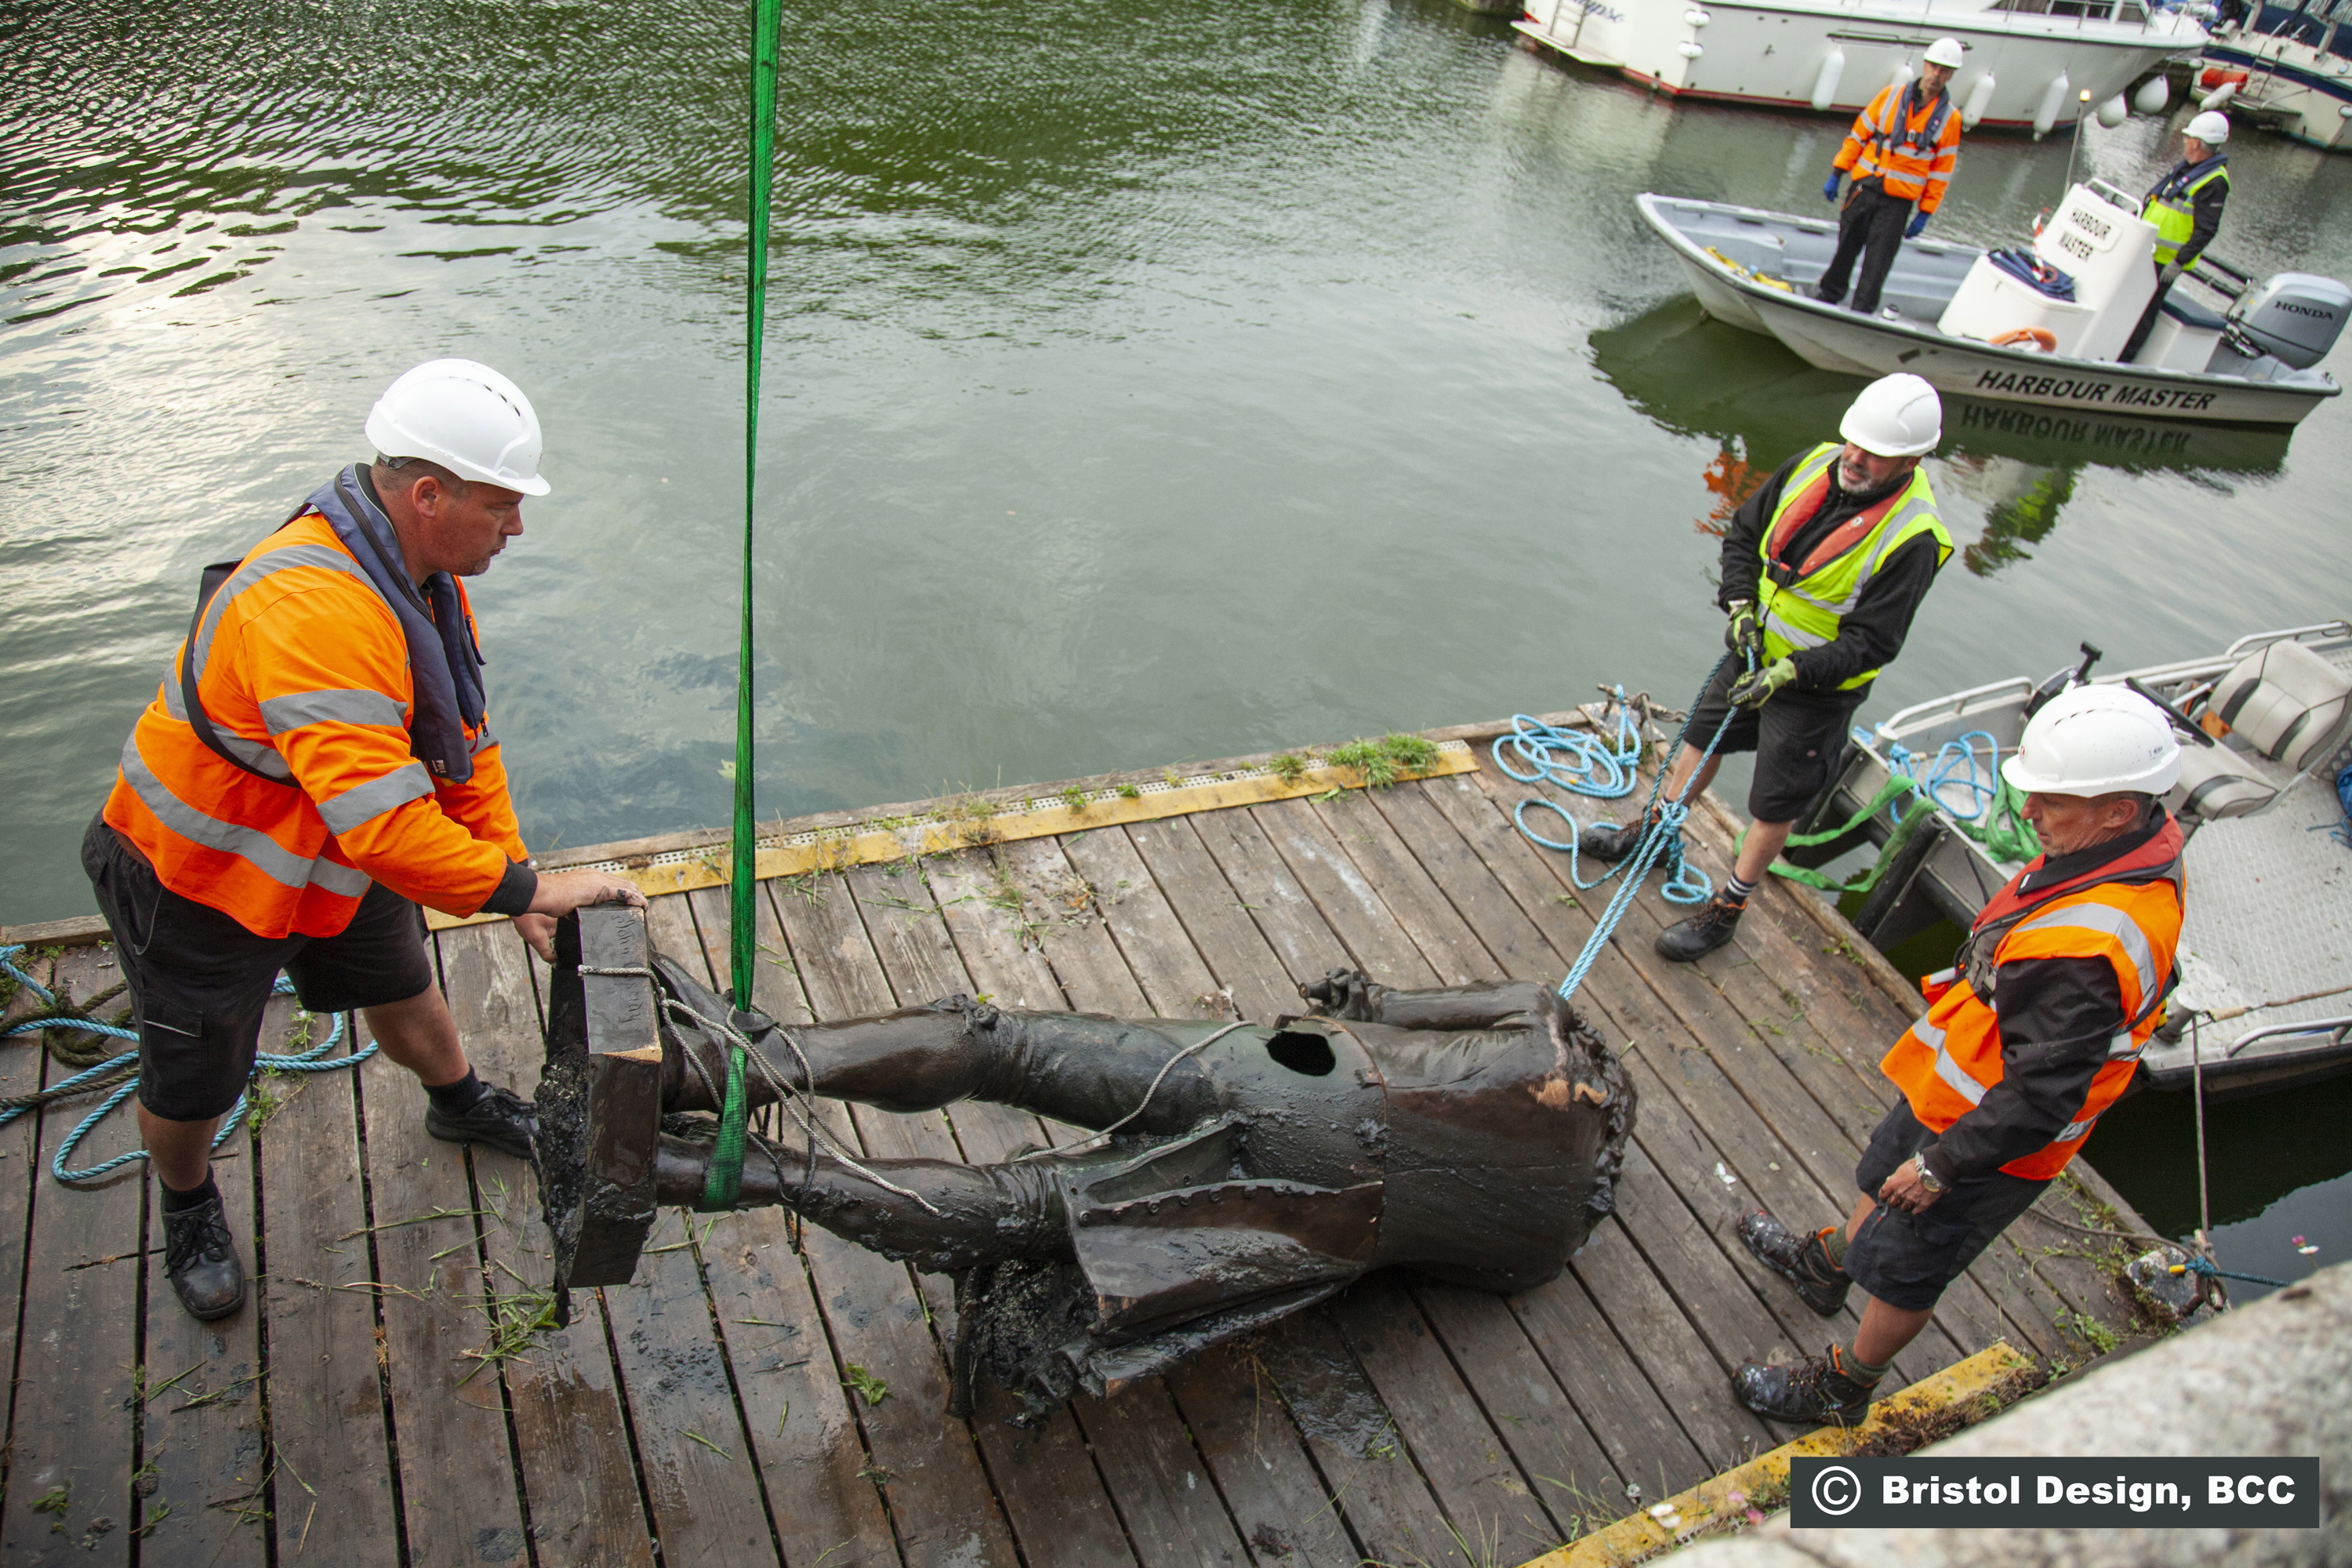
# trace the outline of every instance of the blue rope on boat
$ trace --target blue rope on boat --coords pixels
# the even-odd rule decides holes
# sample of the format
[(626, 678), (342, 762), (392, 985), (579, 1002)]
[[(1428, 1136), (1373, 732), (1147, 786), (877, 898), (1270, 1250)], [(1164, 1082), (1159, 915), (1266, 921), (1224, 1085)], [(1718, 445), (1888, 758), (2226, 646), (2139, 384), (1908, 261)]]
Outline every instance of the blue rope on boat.
[[(1735, 713), (1728, 705), (1682, 794), (1672, 800), (1661, 801), (1666, 773), (1686, 741), (1699, 700), (1735, 655), (1727, 651), (1710, 670), (1654, 782), (1641, 818), (1648, 824), (1633, 855), (1589, 883), (1580, 875), (1576, 819), (1548, 796), (1529, 796), (1514, 810), (1514, 823), (1533, 843), (1570, 855), (1570, 880), (1581, 890), (1593, 890), (1618, 877), (1622, 879), (1557, 991), (1564, 1000), (1572, 998), (1654, 867), (1664, 866), (1667, 874), (1660, 891), (1671, 903), (1701, 904), (1713, 895), (1711, 879), (1686, 862), (1681, 831), (1702, 770), (1716, 752)], [(1569, 752), (1589, 774), (1604, 755), (1624, 770), (1626, 784), (1616, 795), (1627, 794), (1640, 757), (1640, 739), (1619, 688), (1614, 694), (1619, 710), (1617, 738), (1613, 746), (1588, 734), (1581, 749), (1556, 742), (1549, 737), (1570, 733), (1521, 716), (1514, 719), (1514, 735), (1498, 740), (1494, 752), (1498, 767), (1521, 782), (1537, 781), (1512, 769), (1502, 756), (1503, 740), (1514, 740), (1520, 755), (1547, 782), (1556, 782), (1544, 770), (1552, 750)], [(1529, 806), (1551, 810), (1568, 826), (1565, 844), (1537, 832), (1525, 820)], [(1593, 795), (1602, 792), (1563, 781), (1563, 786)], [(1624, 742), (1629, 729), (1633, 732), (1630, 752)], [(1579, 767), (1561, 769), (1575, 775)]]
[[(130, 1163), (148, 1158), (145, 1149), (131, 1150), (87, 1169), (68, 1169), (67, 1162), (81, 1141), (136, 1090), (140, 1079), (134, 1074), (124, 1080), (58, 1144), (51, 1162), (52, 1174), (62, 1184), (97, 1180)], [(344, 1016), (336, 1014), (326, 1039), (300, 1054), (257, 1053), (255, 1072), (326, 1072), (354, 1068), (378, 1052), (376, 1042), (338, 1058), (326, 1057), (343, 1038)], [(136, 1032), (96, 1020), (51, 1016), (27, 1019), (0, 1032), (0, 1039), (56, 1027), (136, 1041)], [(135, 1048), (76, 1074), (51, 1088), (50, 1094), (60, 1094), (137, 1062)], [(24, 951), (23, 944), (0, 947), (0, 970), (53, 1006), (56, 995), (12, 961)], [(244, 1121), (250, 1096), (241, 1094), (211, 1142), (216, 1151)], [(36, 1107), (16, 1106), (0, 1112), (2, 1128)], [(273, 984), (273, 994), (292, 994), (291, 982), (280, 974)]]
[[(1892, 769), (1915, 779), (1931, 802), (1955, 819), (1977, 822), (1990, 809), (2000, 792), (1999, 742), (1988, 731), (1978, 730), (1944, 742), (1921, 772), (1918, 756), (1899, 743), (1890, 743), (1887, 755)], [(1969, 802), (1965, 806), (1953, 805), (1943, 792), (1948, 787), (1965, 791)], [(1985, 742), (1987, 760), (1980, 769), (1973, 743), (1979, 739)], [(1856, 726), (1854, 739), (1866, 745), (1873, 737), (1870, 731)], [(1887, 807), (1892, 819), (1898, 821), (1904, 802), (1898, 800)], [(1965, 776), (1955, 776), (1956, 770), (1965, 767)]]

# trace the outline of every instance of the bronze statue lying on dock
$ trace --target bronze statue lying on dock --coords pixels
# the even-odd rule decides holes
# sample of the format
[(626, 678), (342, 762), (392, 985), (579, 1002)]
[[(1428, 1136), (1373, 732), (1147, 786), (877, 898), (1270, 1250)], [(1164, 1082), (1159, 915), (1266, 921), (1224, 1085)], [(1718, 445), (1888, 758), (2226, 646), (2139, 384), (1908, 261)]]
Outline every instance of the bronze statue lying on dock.
[[(558, 1289), (627, 1281), (658, 1206), (785, 1206), (861, 1247), (957, 1279), (954, 1403), (965, 1414), (980, 1367), (1042, 1412), (1082, 1387), (1097, 1394), (1329, 1296), (1373, 1268), (1400, 1264), (1452, 1282), (1509, 1292), (1549, 1280), (1611, 1208), (1612, 1186), (1635, 1113), (1633, 1090), (1601, 1038), (1548, 988), (1530, 983), (1395, 992), (1347, 970), (1302, 989), (1313, 1013), (1265, 1025), (1007, 1011), (958, 996), (879, 1016), (790, 1029), (727, 1004), (647, 945), (640, 911), (599, 907), (562, 929), (539, 1110), (542, 1190), (558, 1247)], [(979, 1098), (1100, 1133), (995, 1165), (862, 1157), (805, 1110), (807, 1094), (914, 1113)], [(779, 1138), (750, 1137), (731, 1205), (710, 1174), (732, 1044), (746, 1045), (745, 1103), (787, 1103)]]

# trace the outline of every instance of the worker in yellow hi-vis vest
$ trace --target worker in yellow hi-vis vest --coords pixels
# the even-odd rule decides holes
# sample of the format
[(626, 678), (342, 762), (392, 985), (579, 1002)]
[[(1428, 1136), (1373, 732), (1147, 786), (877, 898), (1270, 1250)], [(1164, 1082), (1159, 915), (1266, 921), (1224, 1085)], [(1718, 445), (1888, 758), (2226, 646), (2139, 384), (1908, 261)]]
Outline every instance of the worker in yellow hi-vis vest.
[[(1752, 820), (1729, 881), (1698, 913), (1660, 933), (1656, 951), (1673, 962), (1694, 962), (1732, 940), (1747, 902), (1805, 810), (1828, 784), (1853, 714), (1881, 668), (1900, 651), (1916, 608), (1954, 549), (1920, 460), (1941, 441), (1941, 402), (1932, 384), (1915, 374), (1896, 374), (1867, 386), (1842, 419), (1843, 444), (1825, 442), (1790, 460), (1740, 507), (1722, 543), (1718, 603), (1729, 616), (1725, 643), (1741, 657), (1726, 662), (1693, 710), (1687, 736), (1711, 738), (1731, 715), (1713, 757), (1686, 739), (1668, 774), (1664, 794), (1679, 799), (1696, 772), (1697, 790), (1708, 786), (1725, 752), (1753, 751), (1758, 754), (1748, 802)], [(1647, 824), (1583, 829), (1579, 851), (1608, 862), (1635, 852)]]
[(2182, 273), (2190, 270), (2218, 231), (2231, 183), (2227, 156), (2221, 150), (2228, 139), (2231, 125), (2223, 113), (2209, 110), (2194, 117), (2183, 132), (2183, 156), (2149, 193), (2141, 216), (2158, 226), (2154, 260), (2158, 270), (2157, 288), (2118, 359), (2133, 362), (2152, 331), (2171, 287)]

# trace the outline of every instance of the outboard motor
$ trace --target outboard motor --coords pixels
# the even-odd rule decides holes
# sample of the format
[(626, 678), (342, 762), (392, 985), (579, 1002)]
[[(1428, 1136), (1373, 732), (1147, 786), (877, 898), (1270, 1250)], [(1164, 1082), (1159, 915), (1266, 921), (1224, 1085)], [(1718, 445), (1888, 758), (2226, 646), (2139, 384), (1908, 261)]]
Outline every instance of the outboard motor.
[(2295, 370), (2310, 369), (2330, 352), (2352, 310), (2352, 289), (2334, 279), (2311, 274), (2280, 273), (2244, 293), (2229, 310), (2224, 340), (2242, 355), (2251, 358), (2267, 354)]

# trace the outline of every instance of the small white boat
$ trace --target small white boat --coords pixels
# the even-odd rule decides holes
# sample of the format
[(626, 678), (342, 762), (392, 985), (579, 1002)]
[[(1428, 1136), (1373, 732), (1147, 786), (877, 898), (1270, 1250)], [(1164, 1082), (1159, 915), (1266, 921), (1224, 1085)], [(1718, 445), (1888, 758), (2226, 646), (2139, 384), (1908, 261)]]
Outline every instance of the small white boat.
[(2316, 368), (2352, 314), (2352, 288), (2312, 274), (2280, 273), (2257, 285), (2208, 256), (2191, 276), (2233, 296), (2224, 315), (2200, 306), (2176, 284), (2154, 331), (2133, 363), (2115, 362), (2154, 289), (2154, 230), (2130, 195), (2095, 178), (2080, 184), (2032, 242), (2031, 258), (2059, 275), (2057, 289), (2028, 280), (1987, 252), (1928, 237), (1904, 243), (1884, 287), (1879, 315), (1864, 316), (1811, 297), (1836, 248), (1833, 221), (1651, 194), (1636, 198), (1643, 217), (1676, 254), (1704, 310), (1726, 322), (1773, 336), (1815, 366), (1867, 377), (1912, 371), (1948, 393), (2081, 412), (2292, 426), (2342, 387)]
[(2191, 89), (2210, 105), (2297, 141), (2329, 150), (2352, 148), (2352, 34), (2343, 30), (2341, 19), (2323, 22), (2307, 14), (2264, 5), (2262, 16), (2246, 25), (2216, 31), (2206, 47)]
[(1789, 0), (1763, 4), (1656, 0), (1528, 0), (1528, 15), (1514, 26), (1529, 39), (1580, 63), (1610, 70), (1677, 97), (1855, 113), (1889, 82), (1916, 75), (1916, 58), (1937, 37), (1955, 37), (1967, 53), (1949, 90), (1967, 127), (2003, 127), (2046, 134), (2094, 109), (2112, 125), (2132, 106), (2154, 113), (2165, 105), (2162, 87), (2127, 106), (2126, 89), (2168, 59), (2203, 48), (2207, 33), (2196, 20), (2178, 10), (2148, 10), (2140, 0), (1928, 0), (1923, 5)]
[[(2167, 801), (2187, 829), (2188, 900), (2179, 961), (2181, 980), (2165, 1024), (2142, 1058), (2152, 1087), (2186, 1089), (2200, 1069), (2209, 1099), (2278, 1089), (2352, 1070), (2352, 848), (2336, 779), (2352, 761), (2352, 621), (2246, 636), (2219, 653), (2108, 676), (2088, 676), (2097, 654), (2040, 682), (2018, 676), (1911, 706), (1854, 736), (1833, 784), (1797, 829), (1815, 833), (1846, 825), (1901, 771), (1923, 782), (1937, 810), (1905, 840), (1854, 917), (1856, 926), (1882, 950), (1910, 939), (1941, 918), (1964, 928), (2021, 867), (1969, 835), (1983, 828), (1999, 760), (2013, 752), (2032, 707), (2078, 678), (2126, 684), (2171, 704), (2181, 716), (2183, 777)], [(1888, 811), (1881, 810), (1852, 835), (1799, 854), (1812, 866), (1894, 834)]]

